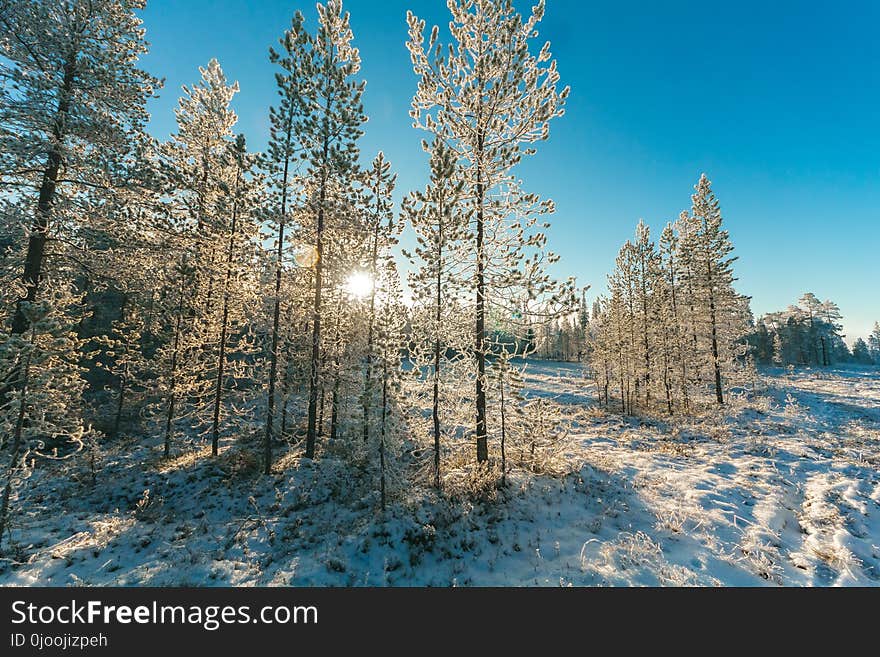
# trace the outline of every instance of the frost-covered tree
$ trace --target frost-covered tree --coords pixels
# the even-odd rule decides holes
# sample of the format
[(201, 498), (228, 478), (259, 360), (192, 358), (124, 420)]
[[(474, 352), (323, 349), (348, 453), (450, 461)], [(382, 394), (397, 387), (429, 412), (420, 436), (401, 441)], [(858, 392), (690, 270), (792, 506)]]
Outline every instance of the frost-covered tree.
[(708, 341), (709, 365), (713, 377), (715, 394), (718, 404), (724, 404), (723, 374), (725, 366), (744, 353), (742, 339), (745, 334), (743, 299), (733, 288), (734, 277), (732, 265), (738, 257), (732, 255), (733, 248), (728, 232), (724, 229), (720, 205), (712, 190), (709, 179), (703, 174), (695, 187), (695, 193), (692, 197), (691, 221), (694, 227), (681, 236), (679, 244), (682, 258), (686, 263), (686, 281), (694, 309), (694, 321), (699, 335)]
[(577, 322), (577, 350), (578, 348), (577, 358), (578, 362), (582, 362), (586, 358), (588, 358), (588, 337), (590, 329), (590, 310), (587, 301), (587, 293), (590, 286), (584, 286), (581, 291), (581, 295), (578, 303)]
[[(279, 433), (281, 438), (289, 440), (293, 437), (294, 418), (298, 416), (298, 409), (292, 406), (291, 401), (305, 397), (308, 388), (309, 368), (308, 357), (310, 353), (311, 332), (309, 323), (303, 309), (307, 306), (309, 294), (312, 288), (311, 278), (312, 274), (310, 265), (303, 262), (303, 266), (289, 268), (283, 281), (281, 296), (283, 300), (284, 326), (283, 338), (279, 346), (279, 370), (281, 378), (280, 415)], [(300, 251), (300, 258), (309, 256)], [(272, 312), (266, 312), (265, 316), (270, 317)]]
[(378, 428), (377, 444), (379, 478), (380, 506), (383, 513), (386, 509), (389, 490), (393, 481), (399, 479), (397, 475), (399, 456), (401, 452), (404, 417), (401, 407), (405, 402), (402, 392), (402, 365), (401, 352), (405, 343), (406, 310), (403, 304), (400, 277), (393, 259), (389, 258), (379, 270), (374, 284), (378, 287), (379, 305), (376, 321), (376, 336), (374, 365), (379, 379)]
[(285, 45), (291, 61), (296, 63), (297, 108), (292, 117), (292, 131), (305, 162), (303, 176), (309, 179), (315, 191), (306, 197), (304, 212), (309, 221), (314, 252), (312, 315), (311, 323), (312, 335), (306, 445), (306, 456), (311, 459), (315, 456), (318, 422), (324, 279), (324, 248), (328, 230), (329, 208), (340, 205), (341, 200), (333, 194), (351, 194), (358, 155), (357, 140), (362, 133), (362, 124), (366, 121), (361, 101), (365, 83), (355, 79), (360, 70), (360, 54), (352, 44), (354, 36), (349, 24), (349, 14), (344, 11), (340, 0), (330, 0), (325, 4), (318, 4), (318, 25), (314, 36), (305, 33), (299, 20), (300, 33), (287, 39)]
[(668, 223), (664, 228), (660, 240), (660, 251), (662, 275), (662, 284), (665, 290), (665, 298), (660, 304), (664, 332), (670, 344), (671, 352), (669, 374), (671, 378), (677, 379), (684, 411), (689, 411), (688, 377), (690, 352), (686, 347), (687, 323), (684, 318), (687, 306), (682, 304), (681, 269), (678, 259), (678, 236), (674, 223)]
[[(0, 366), (13, 385), (0, 404), (0, 433), (8, 460), (3, 471), (3, 485), (0, 503), (0, 545), (6, 530), (15, 495), (29, 474), (28, 463), (35, 456), (50, 458), (66, 458), (92, 444), (95, 438), (91, 427), (83, 423), (78, 402), (85, 388), (79, 357), (83, 341), (76, 333), (78, 317), (69, 307), (81, 304), (82, 299), (67, 284), (47, 278), (43, 280), (43, 293), (38, 301), (20, 303), (18, 307), (26, 316), (27, 330), (24, 334), (5, 329), (0, 332)], [(0, 297), (5, 304), (15, 301), (5, 289)]]
[(873, 360), (868, 346), (863, 338), (857, 338), (852, 349), (852, 357), (855, 362), (861, 364), (873, 364)]
[(61, 258), (68, 252), (80, 261), (88, 233), (78, 230), (88, 226), (94, 232), (109, 216), (97, 209), (127, 185), (147, 115), (145, 106), (159, 82), (136, 66), (147, 49), (140, 20), (134, 12), (144, 7), (144, 0), (25, 0), (0, 3), (0, 183), (5, 191), (0, 206), (4, 233), (17, 232), (23, 224), (27, 243), (17, 252), (21, 256), (19, 272), (24, 291), (12, 317), (12, 334), (23, 335), (29, 326), (23, 304), (39, 300), (40, 280), (45, 275), (57, 276), (46, 261)]
[[(163, 309), (170, 334), (158, 352), (168, 357), (165, 381), (167, 403), (165, 442), (168, 454), (172, 427), (176, 419), (189, 418), (192, 430), (209, 436), (213, 454), (217, 455), (222, 421), (229, 418), (244, 421), (243, 412), (228, 414), (223, 403), (224, 387), (230, 377), (229, 365), (234, 362), (240, 370), (247, 356), (254, 357), (252, 341), (241, 333), (230, 335), (230, 325), (242, 328), (255, 294), (256, 247), (258, 228), (253, 207), (258, 184), (252, 177), (254, 158), (246, 153), (244, 140), (233, 133), (237, 117), (229, 105), (239, 86), (228, 82), (217, 60), (212, 59), (205, 68), (200, 68), (201, 80), (191, 87), (185, 87), (176, 111), (177, 130), (160, 151), (165, 183), (165, 202), (169, 219), (167, 247), (179, 255), (169, 261), (174, 265), (168, 276)], [(230, 360), (230, 349), (236, 357)]]
[(163, 294), (157, 302), (157, 328), (160, 344), (153, 357), (157, 370), (156, 400), (152, 407), (152, 413), (158, 424), (162, 424), (163, 440), (163, 453), (166, 458), (170, 457), (176, 428), (181, 421), (189, 421), (191, 428), (201, 400), (205, 399), (210, 389), (209, 381), (203, 376), (205, 367), (202, 350), (203, 342), (200, 332), (196, 330), (196, 321), (199, 299), (190, 294), (198, 273), (191, 263), (191, 254), (186, 247), (180, 247), (179, 242), (188, 240), (177, 235), (170, 243), (168, 251), (177, 255), (161, 273)]
[[(850, 355), (842, 334), (841, 314), (838, 305), (830, 300), (821, 301), (812, 293), (805, 293), (797, 303), (782, 311), (768, 313), (757, 319), (757, 327), (750, 337), (750, 341), (755, 347), (756, 362), (803, 366), (829, 366), (836, 362), (847, 360)], [(769, 351), (761, 346), (768, 342), (774, 346)]]
[(389, 267), (390, 248), (396, 241), (397, 230), (394, 223), (393, 200), (392, 196), (397, 176), (391, 172), (391, 165), (380, 151), (364, 175), (363, 183), (366, 195), (364, 199), (366, 231), (368, 236), (369, 259), (368, 268), (370, 286), (367, 319), (367, 330), (362, 401), (362, 429), (364, 442), (369, 443), (372, 420), (371, 411), (374, 406), (373, 369), (376, 316), (377, 311), (376, 302), (378, 291), (376, 282), (379, 278), (380, 267)]
[(502, 487), (507, 485), (508, 464), (507, 451), (510, 445), (508, 441), (509, 429), (512, 423), (511, 419), (514, 414), (522, 411), (524, 383), (521, 368), (511, 365), (511, 353), (506, 349), (502, 349), (499, 355), (493, 363), (491, 370), (494, 387), (498, 400), (498, 412), (500, 432), (501, 479)]
[(259, 284), (254, 272), (259, 270), (260, 261), (258, 247), (260, 234), (256, 208), (262, 199), (263, 190), (262, 179), (254, 175), (255, 157), (247, 153), (245, 138), (239, 134), (234, 144), (229, 145), (220, 183), (223, 194), (217, 202), (214, 230), (221, 247), (225, 246), (225, 254), (222, 250), (215, 257), (218, 286), (222, 297), (212, 322), (218, 336), (215, 350), (216, 356), (214, 367), (216, 372), (210, 430), (213, 455), (217, 455), (222, 421), (242, 418), (240, 407), (229, 414), (223, 402), (230, 381), (250, 379), (256, 374), (256, 366), (259, 361), (250, 331), (253, 315), (252, 306)]
[[(184, 95), (180, 98), (175, 112), (177, 129), (163, 148), (164, 163), (167, 173), (169, 190), (174, 194), (174, 209), (194, 230), (194, 238), (198, 245), (203, 268), (208, 269), (213, 248), (212, 239), (217, 219), (215, 210), (218, 196), (225, 194), (222, 177), (234, 138), (233, 130), (238, 118), (231, 108), (232, 99), (239, 89), (238, 83), (228, 83), (217, 59), (211, 59), (206, 67), (199, 67), (200, 78), (198, 84), (183, 87)], [(210, 271), (206, 271), (206, 278), (210, 277)]]
[(324, 378), (329, 380), (331, 389), (329, 440), (334, 441), (339, 437), (340, 421), (340, 408), (343, 402), (342, 398), (348, 390), (350, 382), (346, 381), (345, 391), (343, 388), (343, 379), (346, 373), (349, 357), (343, 364), (343, 356), (350, 356), (349, 347), (354, 317), (346, 298), (346, 291), (339, 284), (329, 286), (325, 299), (326, 307), (325, 315), (332, 330), (326, 332), (322, 350), (326, 355), (326, 361), (329, 361), (329, 371), (324, 373)]
[[(91, 361), (92, 316), (95, 305), (87, 294), (118, 281), (115, 252), (139, 215), (126, 207), (140, 183), (145, 143), (146, 102), (160, 83), (137, 66), (147, 48), (140, 20), (135, 13), (144, 3), (103, 0), (68, 0), (61, 2), (27, 0), (20, 2), (0, 2), (0, 190), (0, 243), (3, 249), (2, 362), (0, 366), (0, 404), (7, 422), (2, 433), (13, 441), (3, 514), (9, 509), (12, 482), (19, 476), (25, 456), (40, 452), (52, 442), (59, 447), (68, 442), (95, 444), (84, 417), (85, 364)], [(108, 330), (113, 317), (103, 319), (99, 332)]]
[(814, 331), (818, 336), (823, 365), (830, 366), (832, 360), (839, 356), (841, 352), (845, 353), (845, 344), (842, 338), (842, 315), (836, 303), (827, 300), (818, 306), (818, 331), (815, 327), (816, 319), (813, 319)]
[[(270, 127), (269, 142), (264, 163), (272, 195), (271, 208), (266, 217), (275, 234), (274, 243), (274, 276), (271, 318), (269, 357), (270, 363), (267, 383), (268, 395), (263, 454), (264, 471), (267, 475), (271, 469), (275, 414), (277, 376), (279, 364), (279, 347), (286, 230), (290, 221), (291, 187), (299, 154), (299, 144), (297, 139), (298, 125), (303, 115), (303, 77), (304, 61), (312, 40), (304, 28), (304, 16), (297, 10), (290, 26), (280, 41), (281, 53), (270, 48), (269, 60), (280, 68), (275, 77), (280, 98), (278, 105), (270, 108)], [(314, 266), (315, 258), (309, 253), (300, 257), (309, 268)], [(286, 397), (283, 404), (286, 410)]]
[(781, 337), (779, 333), (773, 333), (773, 343), (772, 360), (773, 364), (779, 366), (783, 365), (783, 347)]
[(880, 364), (880, 322), (875, 322), (871, 333), (868, 338), (868, 344), (872, 360), (873, 360), (875, 364)]
[(656, 342), (656, 334), (659, 327), (658, 296), (661, 289), (659, 256), (654, 243), (650, 238), (650, 230), (644, 222), (640, 220), (636, 229), (636, 236), (633, 246), (635, 293), (635, 314), (637, 318), (639, 337), (639, 359), (643, 368), (640, 379), (643, 387), (646, 407), (651, 403), (652, 370), (654, 366), (652, 354), (662, 351), (652, 347)]
[(699, 396), (703, 381), (700, 373), (707, 370), (713, 374), (713, 391), (717, 403), (722, 400), (722, 381), (744, 363), (746, 326), (751, 322), (747, 299), (734, 291), (731, 252), (733, 247), (726, 232), (721, 227), (721, 214), (707, 181), (704, 176), (697, 188), (692, 213), (682, 213), (678, 221), (666, 225), (661, 235), (659, 249), (651, 239), (648, 227), (641, 221), (637, 227), (635, 239), (624, 244), (617, 257), (614, 270), (609, 276), (609, 298), (600, 300), (593, 317), (590, 335), (591, 370), (605, 405), (610, 406), (610, 390), (617, 388), (623, 413), (633, 413), (637, 405), (650, 413), (659, 398), (663, 400), (666, 412), (691, 411), (693, 397)]
[(150, 377), (150, 363), (144, 352), (146, 327), (144, 322), (145, 316), (128, 296), (123, 296), (122, 306), (119, 310), (120, 319), (113, 322), (110, 332), (98, 340), (104, 348), (98, 365), (108, 372), (115, 381), (112, 392), (115, 396), (112, 425), (109, 435), (113, 437), (119, 437), (127, 401), (131, 404), (132, 393), (136, 391), (144, 393), (144, 381)]
[[(324, 241), (324, 316), (326, 327), (321, 347), (322, 359), (325, 365), (318, 381), (323, 394), (326, 383), (330, 392), (330, 439), (335, 440), (351, 419), (346, 412), (342, 418), (341, 411), (347, 411), (348, 400), (358, 400), (361, 412), (364, 406), (364, 362), (367, 354), (372, 348), (366, 335), (371, 325), (375, 329), (375, 302), (376, 284), (371, 272), (373, 237), (373, 215), (363, 204), (368, 198), (360, 199), (335, 191), (328, 196), (336, 199), (336, 204), (328, 206), (326, 231)], [(376, 228), (381, 234), (376, 259), (384, 261), (386, 245), (382, 240), (389, 226), (383, 224)], [(319, 421), (317, 434), (321, 436), (323, 423)], [(319, 402), (319, 408), (323, 412), (323, 404)], [(361, 416), (361, 431), (364, 420)]]
[(822, 313), (822, 303), (812, 292), (808, 292), (801, 297), (798, 302), (798, 306), (806, 312), (807, 317), (808, 333), (805, 346), (809, 353), (807, 354), (808, 360), (813, 360), (820, 361), (823, 365), (827, 365), (827, 348), (823, 354), (821, 347), (824, 341), (824, 336), (820, 335), (818, 323), (819, 318)]
[(519, 252), (511, 245), (498, 249), (499, 240), (514, 237), (524, 250), (541, 247), (542, 235), (529, 235), (537, 216), (553, 211), (552, 203), (522, 191), (512, 171), (523, 157), (535, 153), (534, 144), (549, 136), (549, 121), (560, 115), (569, 89), (558, 89), (559, 76), (547, 42), (537, 53), (531, 51), (544, 10), (544, 1), (540, 0), (525, 20), (510, 0), (454, 0), (447, 3), (452, 16), (449, 27), (454, 45), (444, 49), (438, 42), (439, 30), (435, 25), (425, 43), (425, 22), (410, 12), (407, 16), (411, 62), (420, 82), (410, 110), (415, 126), (433, 133), (454, 150), (461, 167), (471, 211), (473, 242), (473, 263), (471, 289), (474, 307), (473, 353), (475, 364), (475, 433), (477, 462), (488, 461), (488, 435), (486, 401), (486, 360), (490, 347), (487, 335), (491, 304), (505, 305), (513, 278), (525, 279)]
[(468, 240), (467, 206), (463, 198), (464, 184), (458, 172), (455, 153), (439, 138), (423, 146), (430, 154), (430, 181), (424, 191), (413, 192), (404, 200), (402, 213), (405, 221), (413, 228), (418, 242), (413, 253), (409, 257), (414, 266), (409, 278), (413, 301), (412, 349), (410, 354), (414, 367), (417, 406), (420, 402), (422, 386), (430, 386), (431, 426), (433, 453), (433, 481), (436, 488), (441, 487), (441, 452), (444, 427), (447, 432), (458, 424), (450, 421), (449, 414), (457, 415), (458, 395), (454, 396), (455, 402), (443, 404), (442, 398), (458, 388), (459, 377), (447, 368), (457, 362), (468, 349), (467, 325), (462, 322), (463, 270), (468, 259), (463, 246)]
[(589, 371), (597, 388), (598, 401), (608, 408), (610, 403), (610, 391), (613, 381), (613, 359), (614, 351), (612, 339), (613, 329), (611, 325), (612, 317), (610, 316), (608, 299), (600, 295), (594, 302), (592, 308), (590, 330), (588, 334)]
[(613, 340), (617, 357), (617, 366), (622, 405), (625, 413), (632, 413), (638, 393), (638, 365), (640, 357), (637, 341), (637, 310), (636, 291), (637, 287), (636, 248), (630, 240), (621, 247), (617, 257), (615, 270), (609, 277), (608, 285), (611, 296), (611, 305), (610, 309)]

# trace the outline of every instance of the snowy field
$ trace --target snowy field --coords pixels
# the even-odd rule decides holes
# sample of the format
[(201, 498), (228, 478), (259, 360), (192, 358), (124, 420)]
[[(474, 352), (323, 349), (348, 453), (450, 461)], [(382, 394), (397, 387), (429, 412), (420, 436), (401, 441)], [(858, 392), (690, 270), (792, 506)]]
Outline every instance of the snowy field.
[(444, 502), (425, 495), (394, 506), (385, 522), (377, 518), (369, 497), (348, 495), (349, 476), (331, 458), (312, 465), (291, 454), (282, 458), (276, 475), (265, 477), (248, 451), (229, 443), (217, 461), (195, 451), (163, 463), (159, 443), (129, 439), (102, 456), (102, 467), (94, 488), (85, 471), (60, 464), (38, 470), (23, 491), (11, 536), (18, 549), (0, 564), (0, 583), (7, 585), (396, 585), (467, 586), (694, 585), (773, 586), (880, 585), (880, 373), (875, 370), (763, 371), (756, 393), (733, 395), (725, 418), (713, 415), (682, 421), (647, 421), (607, 414), (595, 406), (594, 391), (574, 364), (530, 363), (526, 380), (529, 394), (551, 396), (566, 405), (577, 428), (570, 449), (571, 474), (561, 478), (515, 476), (508, 491), (495, 503)]

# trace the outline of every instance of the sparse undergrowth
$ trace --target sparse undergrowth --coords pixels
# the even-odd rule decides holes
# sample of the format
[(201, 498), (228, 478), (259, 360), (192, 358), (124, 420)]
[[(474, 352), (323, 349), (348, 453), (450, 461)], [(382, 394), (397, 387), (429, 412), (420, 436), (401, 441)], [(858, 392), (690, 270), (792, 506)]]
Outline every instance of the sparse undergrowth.
[(842, 372), (767, 377), (765, 395), (733, 399), (725, 415), (709, 414), (690, 419), (634, 419), (598, 412), (563, 393), (577, 376), (561, 366), (538, 365), (526, 385), (534, 394), (555, 389), (573, 417), (575, 441), (567, 451), (568, 470), (540, 476), (514, 468), (505, 487), (499, 486), (497, 473), (450, 460), (443, 496), (429, 487), (393, 493), (383, 518), (369, 459), (341, 458), (346, 451), (328, 448), (319, 462), (302, 458), (299, 449), (280, 455), (271, 475), (263, 475), (251, 443), (225, 444), (216, 460), (198, 447), (164, 461), (159, 447), (131, 439), (107, 444), (96, 486), (63, 461), (38, 469), (24, 493), (28, 515), (17, 515), (10, 534), (14, 546), (0, 566), (0, 582), (7, 585), (433, 585), (775, 585), (880, 584), (880, 376)]

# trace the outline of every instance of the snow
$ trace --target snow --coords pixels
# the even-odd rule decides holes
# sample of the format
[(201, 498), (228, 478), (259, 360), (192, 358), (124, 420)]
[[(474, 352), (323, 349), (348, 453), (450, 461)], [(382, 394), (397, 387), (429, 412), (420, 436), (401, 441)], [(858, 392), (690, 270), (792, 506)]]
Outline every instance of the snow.
[(161, 441), (130, 438), (105, 446), (95, 488), (82, 464), (52, 463), (39, 467), (20, 495), (11, 535), (17, 549), (0, 562), (0, 583), (7, 585), (259, 585), (578, 586), (582, 585), (873, 586), (880, 584), (880, 371), (848, 369), (762, 372), (757, 390), (734, 393), (724, 415), (713, 411), (696, 418), (637, 419), (604, 412), (595, 403), (595, 391), (576, 364), (530, 362), (525, 377), (528, 394), (552, 397), (566, 406), (576, 429), (568, 454), (572, 473), (558, 477), (513, 473), (509, 487), (493, 501), (447, 500), (426, 491), (412, 491), (396, 501), (383, 521), (370, 482), (352, 475), (353, 464), (327, 454), (318, 462), (302, 460), (296, 450), (283, 455), (273, 476), (260, 475), (256, 443), (228, 441), (217, 460), (198, 444), (167, 462), (161, 459)]

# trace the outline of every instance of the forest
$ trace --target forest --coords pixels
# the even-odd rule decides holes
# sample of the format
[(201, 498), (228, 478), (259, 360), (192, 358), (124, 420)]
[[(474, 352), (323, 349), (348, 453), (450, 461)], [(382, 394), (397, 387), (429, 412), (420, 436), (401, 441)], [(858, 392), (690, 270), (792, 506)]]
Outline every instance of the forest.
[[(427, 186), (399, 191), (393, 162), (358, 147), (367, 125), (359, 49), (341, 0), (295, 14), (266, 54), (275, 71), (276, 102), (268, 111), (267, 149), (250, 149), (233, 108), (239, 89), (215, 58), (194, 72), (175, 109), (176, 131), (165, 141), (149, 134), (147, 102), (162, 91), (162, 81), (139, 66), (148, 49), (141, 0), (0, 1), (0, 582), (31, 584), (526, 584), (607, 583), (688, 584), (880, 582), (880, 325), (848, 347), (838, 304), (807, 292), (787, 309), (754, 318), (747, 293), (737, 288), (735, 244), (708, 175), (695, 172), (693, 190), (680, 190), (683, 210), (655, 236), (641, 220), (620, 250), (606, 283), (553, 277), (552, 200), (531, 192), (517, 165), (537, 154), (563, 116), (569, 91), (540, 32), (545, 0), (521, 14), (510, 0), (450, 0), (448, 33), (408, 12), (405, 25), (413, 78), (409, 130), (422, 144)], [(673, 458), (685, 459), (707, 478), (718, 461), (750, 460), (764, 484), (728, 480), (732, 489), (765, 491), (770, 508), (718, 516), (712, 543), (693, 538), (705, 528), (687, 486), (661, 491)], [(829, 450), (793, 484), (804, 510), (786, 526), (776, 508), (794, 508), (778, 468), (801, 468), (805, 460), (786, 461), (787, 435)], [(835, 490), (852, 503), (811, 517)], [(806, 542), (786, 551), (795, 522)], [(662, 512), (631, 497), (640, 491), (663, 506)], [(836, 459), (854, 463), (838, 481)], [(624, 482), (625, 466), (641, 469)]]

